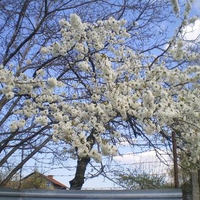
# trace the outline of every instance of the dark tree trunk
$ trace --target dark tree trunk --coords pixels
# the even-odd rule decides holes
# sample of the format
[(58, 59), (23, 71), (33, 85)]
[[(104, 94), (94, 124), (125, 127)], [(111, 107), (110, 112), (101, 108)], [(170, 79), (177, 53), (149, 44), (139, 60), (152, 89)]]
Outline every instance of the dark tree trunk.
[[(69, 182), (70, 184), (70, 189), (73, 190), (81, 190), (82, 187), (84, 183), (85, 175), (86, 168), (88, 164), (90, 161), (90, 157), (88, 156), (84, 157), (81, 157), (83, 158), (78, 157), (77, 165), (76, 167), (76, 171), (74, 179)], [(93, 135), (95, 132), (95, 130), (93, 129), (88, 137), (87, 138), (88, 148), (90, 151), (95, 143), (95, 137)], [(78, 150), (77, 148), (76, 151)]]
[(90, 158), (87, 156), (88, 157), (79, 158), (77, 162), (76, 172), (75, 175), (74, 179), (70, 181), (70, 190), (81, 190), (82, 187), (84, 183), (85, 174), (86, 168), (89, 162), (90, 162)]

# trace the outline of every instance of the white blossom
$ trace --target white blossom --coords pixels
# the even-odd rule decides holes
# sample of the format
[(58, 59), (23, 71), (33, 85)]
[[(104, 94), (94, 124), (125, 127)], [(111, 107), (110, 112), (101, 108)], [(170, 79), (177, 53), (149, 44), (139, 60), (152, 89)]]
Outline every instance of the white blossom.
[(14, 132), (15, 131), (19, 128), (17, 124), (17, 122), (12, 122), (10, 125), (10, 131)]
[(57, 84), (57, 80), (53, 77), (49, 77), (51, 78), (48, 78), (47, 82), (50, 88), (51, 87), (55, 87)]
[(172, 6), (173, 6), (173, 10), (175, 13), (175, 14), (179, 15), (180, 9), (179, 5), (178, 0), (171, 0)]
[(88, 154), (90, 157), (94, 159), (97, 163), (101, 163), (102, 162), (102, 158), (100, 153), (95, 149), (92, 149)]
[(70, 15), (70, 23), (73, 28), (75, 28), (75, 30), (82, 30), (83, 29), (83, 25), (80, 17), (77, 15), (73, 13), (73, 14)]
[[(188, 66), (185, 70), (173, 69), (169, 69), (164, 62), (153, 63), (145, 64), (146, 55), (139, 55), (127, 47), (126, 43), (129, 35), (126, 31), (125, 24), (125, 20), (116, 20), (112, 17), (104, 21), (99, 21), (93, 24), (85, 23), (81, 21), (80, 17), (71, 13), (69, 23), (64, 18), (59, 21), (61, 28), (61, 40), (55, 42), (51, 45), (41, 48), (41, 54), (48, 54), (48, 56), (64, 56), (69, 54), (71, 56), (66, 65), (58, 66), (58, 70), (64, 72), (63, 76), (60, 76), (54, 71), (57, 66), (49, 67), (35, 69), (35, 77), (31, 77), (28, 72), (15, 75), (14, 64), (11, 71), (9, 67), (0, 66), (0, 70), (1, 94), (5, 96), (10, 103), (14, 97), (22, 97), (16, 110), (13, 111), (13, 119), (18, 119), (20, 115), (20, 120), (11, 122), (8, 128), (13, 132), (30, 125), (30, 121), (39, 127), (51, 125), (52, 141), (64, 140), (77, 150), (77, 156), (82, 157), (89, 156), (98, 162), (102, 162), (102, 156), (115, 156), (119, 153), (115, 144), (116, 138), (121, 139), (127, 136), (125, 131), (120, 128), (109, 126), (114, 122), (122, 120), (124, 124), (129, 122), (132, 118), (140, 126), (140, 130), (147, 134), (159, 134), (162, 129), (171, 131), (171, 127), (180, 131), (184, 139), (196, 145), (195, 147), (187, 144), (182, 148), (191, 153), (195, 160), (199, 159), (198, 156), (200, 148), (199, 133), (200, 113), (199, 115), (200, 97), (199, 90), (200, 70), (199, 66)], [(178, 59), (187, 58), (184, 50), (185, 44), (181, 41), (177, 41), (174, 49), (168, 52)], [(176, 12), (179, 12), (178, 1), (172, 1)], [(88, 141), (89, 135), (95, 137), (94, 141)], [(154, 56), (149, 56), (151, 60), (155, 60)], [(31, 64), (31, 60), (27, 59), (27, 64)]]
[(42, 47), (40, 51), (41, 54), (45, 54), (49, 53), (49, 49), (46, 47)]
[(5, 95), (7, 99), (12, 99), (14, 96), (14, 92), (11, 92), (11, 91), (5, 94)]

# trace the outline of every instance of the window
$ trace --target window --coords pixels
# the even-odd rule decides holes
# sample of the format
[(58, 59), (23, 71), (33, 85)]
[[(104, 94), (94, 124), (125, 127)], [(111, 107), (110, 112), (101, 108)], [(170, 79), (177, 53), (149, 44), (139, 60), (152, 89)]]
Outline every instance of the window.
[(46, 183), (46, 187), (49, 188), (53, 187), (52, 186), (52, 183), (48, 181)]

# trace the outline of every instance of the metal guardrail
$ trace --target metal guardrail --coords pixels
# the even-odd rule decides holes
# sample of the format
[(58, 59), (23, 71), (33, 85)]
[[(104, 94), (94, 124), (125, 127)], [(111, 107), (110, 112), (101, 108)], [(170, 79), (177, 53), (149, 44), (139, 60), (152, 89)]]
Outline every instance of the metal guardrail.
[(95, 199), (102, 200), (128, 200), (126, 199), (133, 200), (182, 200), (182, 194), (181, 190), (177, 189), (145, 190), (79, 190), (81, 191), (73, 190), (51, 190), (53, 191), (47, 190), (24, 190), (0, 189), (0, 200), (62, 200), (66, 199), (75, 200), (97, 200)]

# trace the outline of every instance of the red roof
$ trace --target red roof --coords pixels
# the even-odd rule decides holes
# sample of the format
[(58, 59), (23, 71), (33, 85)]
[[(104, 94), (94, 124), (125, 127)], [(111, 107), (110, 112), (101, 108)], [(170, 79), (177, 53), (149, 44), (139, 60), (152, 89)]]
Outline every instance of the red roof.
[(49, 175), (47, 176), (40, 173), (36, 171), (32, 173), (23, 178), (24, 179), (26, 179), (36, 173), (48, 180), (52, 182), (54, 184), (63, 188), (69, 188), (67, 186), (61, 183), (53, 178), (53, 175)]
[(44, 177), (56, 185), (60, 186), (64, 188), (66, 188), (68, 187), (58, 181), (54, 179), (52, 175), (48, 175), (48, 176), (43, 175)]

